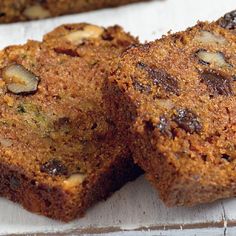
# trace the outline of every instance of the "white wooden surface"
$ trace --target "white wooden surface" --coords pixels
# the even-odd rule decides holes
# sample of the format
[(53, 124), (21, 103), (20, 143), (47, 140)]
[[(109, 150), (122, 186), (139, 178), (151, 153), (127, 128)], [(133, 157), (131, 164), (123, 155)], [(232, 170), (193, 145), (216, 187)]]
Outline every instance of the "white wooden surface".
[[(47, 233), (66, 232), (68, 235), (81, 233), (85, 235), (89, 232), (95, 233), (108, 232), (114, 232), (108, 235), (114, 236), (121, 235), (139, 236), (144, 235), (213, 235), (236, 235), (236, 214), (236, 200), (231, 199), (197, 207), (188, 209), (184, 208), (178, 208), (168, 209), (161, 203), (152, 187), (141, 177), (137, 181), (128, 184), (122, 189), (105, 202), (101, 202), (88, 211), (87, 215), (83, 219), (75, 221), (69, 224), (65, 224), (47, 219), (27, 212), (17, 205), (0, 198), (0, 235), (44, 232)], [(40, 40), (43, 34), (51, 30), (55, 27), (63, 23), (82, 22), (89, 22), (106, 26), (116, 24), (120, 24), (127, 30), (140, 37), (141, 41), (156, 39), (171, 29), (174, 31), (181, 30), (196, 23), (197, 20), (211, 20), (216, 19), (226, 12), (236, 8), (236, 0), (168, 0), (166, 1), (155, 1), (148, 3), (144, 3), (113, 9), (57, 18), (48, 20), (26, 23), (20, 23), (9, 25), (0, 25), (0, 49), (10, 44), (23, 43), (28, 39), (36, 39)]]

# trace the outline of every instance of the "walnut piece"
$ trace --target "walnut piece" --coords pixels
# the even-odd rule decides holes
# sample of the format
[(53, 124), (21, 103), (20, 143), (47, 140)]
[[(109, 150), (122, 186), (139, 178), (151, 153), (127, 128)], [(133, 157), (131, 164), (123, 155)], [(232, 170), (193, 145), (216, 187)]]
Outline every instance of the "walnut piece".
[(158, 106), (158, 107), (170, 110), (174, 108), (175, 105), (171, 100), (167, 99), (158, 99), (157, 98), (156, 103)]
[(208, 31), (202, 30), (201, 32), (194, 37), (194, 40), (200, 43), (205, 44), (220, 44), (222, 45), (227, 43), (227, 41), (223, 36), (214, 34), (214, 33)]
[(70, 176), (70, 177), (65, 180), (64, 181), (64, 185), (68, 188), (72, 188), (77, 186), (81, 184), (82, 184), (86, 177), (86, 175), (82, 173), (77, 173), (79, 174), (74, 174)]
[(196, 56), (197, 56), (201, 63), (206, 64), (214, 64), (219, 67), (231, 67), (231, 65), (230, 64), (226, 62), (224, 54), (220, 52), (211, 52), (204, 50), (200, 50), (196, 52)]
[(30, 6), (25, 9), (23, 13), (23, 15), (27, 17), (28, 19), (32, 20), (37, 19), (41, 19), (50, 17), (51, 15), (50, 11), (44, 8), (40, 5), (37, 4), (37, 5)]
[(103, 34), (104, 30), (103, 28), (97, 26), (91, 25), (86, 25), (83, 30), (80, 30), (70, 33), (69, 34), (65, 36), (66, 40), (67, 40), (76, 45), (78, 45), (82, 44), (85, 39), (94, 39), (98, 38)]
[(9, 91), (15, 94), (28, 93), (32, 93), (36, 91), (37, 91), (38, 86), (39, 82), (39, 78), (29, 71), (24, 67), (22, 65), (14, 64), (7, 67), (3, 70), (3, 76), (2, 74), (3, 79), (5, 82)]
[(0, 137), (0, 144), (4, 147), (11, 147), (13, 144), (12, 140), (7, 138)]

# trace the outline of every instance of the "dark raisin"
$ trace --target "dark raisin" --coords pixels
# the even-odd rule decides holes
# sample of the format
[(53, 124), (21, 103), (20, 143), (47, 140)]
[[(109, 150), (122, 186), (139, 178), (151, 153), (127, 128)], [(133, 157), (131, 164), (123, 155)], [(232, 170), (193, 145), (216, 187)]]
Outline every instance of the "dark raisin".
[(147, 65), (142, 62), (138, 62), (137, 64), (137, 68), (144, 69), (148, 67)]
[(166, 117), (162, 116), (160, 118), (159, 124), (155, 125), (151, 120), (147, 121), (145, 121), (145, 130), (150, 131), (148, 132), (152, 131), (151, 132), (155, 130), (157, 128), (161, 133), (170, 137), (172, 137), (172, 134), (169, 123)]
[(228, 13), (224, 15), (224, 17), (220, 19), (219, 23), (221, 27), (231, 30), (232, 30), (236, 29), (236, 10), (233, 11)]
[(67, 169), (60, 160), (55, 159), (51, 159), (53, 160), (50, 160), (42, 165), (40, 169), (41, 172), (44, 172), (50, 175), (55, 176), (66, 175), (68, 174), (68, 170)]
[(140, 82), (136, 80), (133, 82), (133, 85), (134, 89), (142, 93), (144, 92), (149, 93), (151, 92), (151, 88), (150, 85), (145, 85)]
[(103, 34), (102, 35), (102, 39), (104, 40), (111, 41), (115, 38), (114, 37), (110, 31), (109, 30), (105, 30)]
[(148, 131), (154, 131), (155, 129), (155, 127), (152, 121), (150, 119), (149, 121), (145, 121), (145, 129)]
[(221, 158), (229, 162), (232, 160), (230, 156), (227, 154), (223, 154), (222, 153)]
[(17, 190), (18, 189), (20, 185), (20, 181), (18, 177), (14, 176), (11, 176), (10, 179), (10, 188), (13, 190)]
[(149, 66), (141, 62), (138, 62), (137, 65), (138, 68), (143, 69), (148, 72), (149, 75), (154, 85), (162, 87), (166, 92), (172, 93), (176, 95), (179, 95), (179, 90), (178, 81), (173, 77), (163, 70), (159, 70), (152, 68)]
[(157, 71), (155, 70), (151, 70), (150, 69), (149, 74), (153, 80), (154, 85), (158, 85), (162, 87), (168, 92), (170, 92), (176, 95), (179, 95), (179, 92), (178, 83), (176, 79), (165, 72), (166, 71), (161, 70)]
[(131, 47), (130, 46), (130, 40), (126, 40), (122, 39), (124, 40), (118, 39), (116, 41), (117, 46), (118, 45), (124, 47), (123, 53), (124, 52), (126, 52), (127, 48)]
[(157, 127), (160, 131), (161, 133), (170, 137), (172, 137), (172, 134), (169, 123), (166, 117), (165, 116), (161, 116), (160, 119), (160, 121), (158, 125), (157, 126)]
[[(69, 31), (73, 30), (74, 28), (74, 26), (70, 25), (65, 25), (64, 28)], [(81, 30), (81, 27), (78, 29)]]
[(188, 109), (178, 109), (176, 114), (173, 117), (173, 121), (175, 121), (178, 125), (179, 127), (183, 129), (187, 132), (192, 134), (193, 133), (200, 133), (201, 129), (202, 131), (202, 126), (198, 119), (197, 115)]
[(2, 12), (0, 12), (0, 17), (2, 17), (6, 16), (6, 13)]
[(215, 96), (219, 95), (228, 96), (233, 95), (233, 92), (231, 86), (230, 79), (223, 75), (218, 72), (214, 71), (205, 71), (201, 74), (202, 82), (206, 84), (210, 92)]
[(79, 57), (79, 55), (76, 50), (69, 49), (59, 48), (54, 48), (54, 51), (59, 54), (63, 54), (73, 57)]
[(205, 162), (206, 162), (208, 157), (206, 156), (208, 155), (203, 155), (205, 154), (201, 155), (201, 159)]
[(98, 125), (96, 124), (98, 123), (94, 123), (91, 128), (92, 130), (96, 129)]

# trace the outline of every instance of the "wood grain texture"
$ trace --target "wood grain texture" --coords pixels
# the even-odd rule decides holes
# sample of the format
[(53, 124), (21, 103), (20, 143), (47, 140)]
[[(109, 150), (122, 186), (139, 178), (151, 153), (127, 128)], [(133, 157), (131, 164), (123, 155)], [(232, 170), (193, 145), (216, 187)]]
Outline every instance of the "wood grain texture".
[[(128, 184), (105, 202), (102, 202), (90, 209), (84, 218), (67, 224), (50, 220), (27, 212), (19, 206), (4, 199), (0, 199), (0, 235), (31, 233), (58, 235), (58, 231), (62, 235), (74, 235), (78, 234), (85, 235), (89, 233), (106, 235), (109, 231), (111, 236), (121, 236), (126, 235), (130, 236), (153, 235), (184, 235), (188, 236), (197, 235), (236, 235), (236, 199), (230, 199), (192, 208), (175, 208), (169, 209), (165, 207), (159, 199), (155, 191), (145, 179), (142, 177), (136, 181)], [(142, 41), (157, 38), (171, 29), (175, 31), (184, 29), (188, 26), (195, 24), (197, 20), (210, 20), (217, 19), (226, 12), (232, 10), (236, 7), (235, 0), (169, 0), (165, 1), (155, 1), (148, 3), (142, 3), (110, 10), (105, 10), (63, 17), (40, 21), (25, 23), (20, 23), (9, 25), (0, 25), (0, 48), (13, 44), (23, 43), (28, 39), (41, 39), (42, 35), (63, 23), (82, 22), (88, 22), (106, 26), (116, 24), (120, 24), (127, 30), (140, 37)]]

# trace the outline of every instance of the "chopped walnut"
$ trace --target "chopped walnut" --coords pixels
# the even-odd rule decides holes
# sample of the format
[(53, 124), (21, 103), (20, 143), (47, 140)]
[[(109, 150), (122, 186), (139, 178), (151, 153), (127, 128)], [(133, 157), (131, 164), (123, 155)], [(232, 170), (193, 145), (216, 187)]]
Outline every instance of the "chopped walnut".
[(80, 45), (81, 44), (87, 39), (94, 39), (98, 38), (103, 35), (104, 29), (102, 28), (97, 26), (91, 25), (86, 25), (83, 30), (77, 30), (79, 31), (72, 32), (65, 36), (66, 40), (67, 40), (76, 45)]
[(7, 86), (7, 89), (11, 92), (15, 94), (28, 93), (32, 93), (36, 91), (37, 91), (38, 86), (39, 82), (39, 78), (31, 72), (21, 65), (15, 64), (8, 66), (3, 70), (3, 74), (2, 76)]
[(28, 7), (24, 10), (23, 15), (27, 17), (28, 19), (32, 20), (37, 19), (41, 19), (46, 18), (51, 16), (51, 15), (50, 11), (42, 7), (43, 6), (36, 4), (38, 5), (33, 5)]
[(197, 34), (194, 38), (194, 40), (203, 44), (222, 44), (222, 45), (227, 43), (227, 41), (223, 36), (214, 34), (214, 33), (207, 31), (203, 30), (198, 33), (200, 34)]
[(220, 52), (211, 52), (204, 50), (200, 50), (196, 52), (196, 55), (201, 63), (206, 64), (214, 64), (219, 67), (232, 67), (226, 60), (224, 54)]

